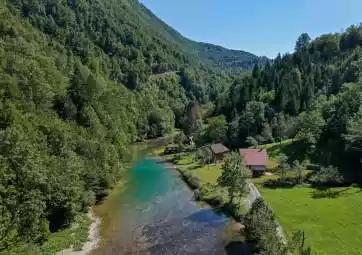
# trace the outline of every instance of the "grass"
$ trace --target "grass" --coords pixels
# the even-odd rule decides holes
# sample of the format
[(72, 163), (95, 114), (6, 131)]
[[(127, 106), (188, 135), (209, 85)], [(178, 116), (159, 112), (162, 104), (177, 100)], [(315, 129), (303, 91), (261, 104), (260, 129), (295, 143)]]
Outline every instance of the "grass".
[(262, 175), (264, 176), (257, 177), (252, 179), (253, 183), (257, 185), (262, 184), (267, 181), (272, 180), (276, 180), (280, 177), (277, 175), (273, 175), (267, 176), (269, 175)]
[(42, 255), (54, 254), (59, 251), (72, 247), (75, 250), (81, 250), (84, 243), (88, 241), (89, 229), (91, 224), (91, 220), (86, 213), (77, 215), (73, 224), (71, 228), (65, 229), (51, 234), (49, 238), (42, 247)]
[(326, 254), (331, 255), (336, 254), (348, 254), (353, 255), (361, 254), (360, 245), (362, 238), (362, 231), (359, 230), (362, 223), (362, 190), (358, 188), (333, 188), (329, 189), (330, 193), (336, 194), (333, 198), (328, 196), (323, 198), (315, 196), (319, 191), (310, 187), (296, 187), (291, 189), (281, 188), (271, 189), (259, 187), (265, 199), (271, 206), (276, 214), (278, 220), (283, 227), (289, 239), (293, 232), (300, 230), (305, 231), (307, 240), (307, 244), (311, 246), (314, 254)]
[(194, 160), (194, 159), (191, 153), (183, 153), (180, 159), (176, 161), (177, 165), (184, 165), (182, 166), (189, 165), (195, 163)]
[(153, 156), (159, 156), (163, 155), (165, 148), (165, 146), (161, 146), (156, 148), (155, 148), (151, 150), (150, 154)]
[(266, 149), (274, 147), (280, 147), (281, 145), (285, 145), (293, 143), (293, 139), (286, 139), (288, 140), (284, 140), (280, 142), (271, 143), (262, 145), (259, 146), (262, 148), (266, 148)]
[[(232, 206), (233, 208), (231, 212), (229, 206), (229, 199), (227, 189), (218, 185), (217, 180), (221, 173), (222, 162), (218, 162), (215, 164), (208, 164), (202, 165), (198, 162), (196, 160), (192, 151), (187, 153), (182, 153), (175, 155), (170, 160), (176, 164), (178, 169), (190, 177), (187, 178), (191, 179), (195, 178), (199, 181), (197, 187), (200, 191), (201, 200), (205, 201), (213, 205), (218, 208), (227, 208), (223, 212), (230, 215), (235, 217), (236, 219), (242, 217), (240, 216), (246, 213), (246, 208), (244, 207), (244, 203), (240, 198), (236, 198)], [(234, 208), (239, 208), (236, 212)]]
[(193, 175), (198, 177), (201, 181), (203, 183), (209, 183), (214, 185), (217, 184), (217, 180), (218, 178), (221, 174), (221, 168), (222, 164), (220, 163), (215, 164), (205, 165), (194, 169), (190, 171)]

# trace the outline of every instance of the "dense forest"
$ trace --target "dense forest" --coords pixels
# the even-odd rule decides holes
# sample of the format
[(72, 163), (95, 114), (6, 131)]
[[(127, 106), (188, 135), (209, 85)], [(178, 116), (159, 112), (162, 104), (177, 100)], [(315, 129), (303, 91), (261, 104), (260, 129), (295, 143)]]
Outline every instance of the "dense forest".
[(362, 101), (362, 85), (360, 79), (362, 64), (362, 26), (351, 26), (343, 33), (329, 34), (323, 35), (313, 40), (305, 32), (297, 39), (294, 53), (276, 57), (272, 63), (267, 62), (264, 66), (255, 65), (251, 73), (243, 74), (234, 78), (231, 86), (217, 98), (214, 115), (220, 115), (219, 119), (225, 119), (228, 127), (218, 126), (224, 129), (225, 136), (217, 139), (227, 142), (230, 146), (235, 147), (281, 141), (288, 138), (296, 138), (299, 148), (304, 150), (304, 155), (309, 155), (314, 161), (323, 165), (333, 165), (338, 167), (348, 181), (362, 181), (361, 163), (362, 153), (361, 121)]
[[(89, 206), (106, 195), (109, 188), (116, 184), (124, 172), (124, 164), (130, 160), (132, 155), (128, 145), (146, 138), (155, 138), (171, 132), (173, 128), (185, 126), (185, 113), (197, 102), (203, 104), (215, 99), (231, 81), (230, 71), (219, 69), (220, 61), (206, 60), (213, 54), (211, 49), (200, 55), (203, 45), (185, 38), (161, 21), (136, 0), (113, 1), (96, 1), (74, 0), (70, 1), (38, 0), (25, 1), (11, 0), (0, 0), (0, 170), (0, 253), (26, 254), (30, 246), (40, 249), (51, 233), (70, 226), (78, 213), (87, 211)], [(242, 52), (234, 60), (241, 64), (237, 68), (248, 68), (263, 60), (251, 54)], [(232, 54), (227, 49), (224, 54)]]
[[(231, 51), (215, 45), (194, 42), (184, 37), (161, 21), (136, 0), (108, 1), (0, 0), (0, 241), (0, 254), (24, 254), (29, 244), (39, 249), (52, 232), (70, 226), (75, 216), (106, 195), (108, 190), (121, 178), (132, 155), (128, 145), (134, 142), (166, 135), (175, 127), (183, 129), (186, 134), (194, 134), (199, 142), (223, 141), (235, 148), (250, 143), (262, 143), (296, 137), (303, 148), (324, 165), (335, 165), (352, 180), (361, 180), (362, 127), (362, 94), (360, 82), (362, 27), (352, 25), (345, 33), (324, 35), (312, 41), (307, 34), (301, 35), (296, 44), (295, 53), (278, 56), (273, 62), (242, 51)], [(198, 120), (199, 104), (205, 109), (205, 124)], [(253, 71), (238, 74), (251, 66)]]

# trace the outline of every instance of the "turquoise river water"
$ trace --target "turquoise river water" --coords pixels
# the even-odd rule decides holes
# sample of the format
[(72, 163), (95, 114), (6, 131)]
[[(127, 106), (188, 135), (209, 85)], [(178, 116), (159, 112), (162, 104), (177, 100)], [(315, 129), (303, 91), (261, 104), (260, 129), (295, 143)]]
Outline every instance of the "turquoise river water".
[[(112, 232), (112, 237), (105, 237), (103, 244), (94, 254), (195, 254), (199, 255), (224, 254), (232, 254), (225, 247), (227, 243), (224, 237), (226, 227), (231, 225), (231, 221), (222, 214), (218, 214), (208, 206), (203, 206), (193, 200), (193, 193), (182, 180), (177, 171), (164, 168), (163, 164), (151, 159), (144, 159), (134, 163), (128, 177), (128, 182), (123, 189), (111, 203), (117, 203), (117, 214), (119, 218), (110, 223), (107, 230)], [(234, 254), (246, 254), (239, 251)]]

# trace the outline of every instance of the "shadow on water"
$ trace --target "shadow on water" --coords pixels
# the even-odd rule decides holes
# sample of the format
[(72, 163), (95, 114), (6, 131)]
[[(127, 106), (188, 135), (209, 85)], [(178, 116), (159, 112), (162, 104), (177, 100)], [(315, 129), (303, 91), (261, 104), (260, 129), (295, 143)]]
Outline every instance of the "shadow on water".
[(245, 242), (239, 241), (233, 241), (229, 243), (225, 246), (225, 251), (227, 255), (247, 255), (251, 254), (248, 248), (248, 246)]

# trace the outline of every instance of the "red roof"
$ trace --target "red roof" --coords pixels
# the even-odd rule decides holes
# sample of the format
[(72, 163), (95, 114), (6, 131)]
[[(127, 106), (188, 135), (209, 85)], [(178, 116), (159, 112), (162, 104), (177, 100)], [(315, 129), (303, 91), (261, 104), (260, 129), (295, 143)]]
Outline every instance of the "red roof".
[(254, 165), (262, 166), (266, 166), (268, 163), (268, 157), (266, 149), (240, 149), (240, 154), (243, 155), (244, 159), (246, 165), (251, 166), (256, 166)]

